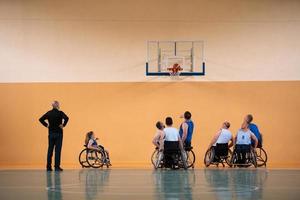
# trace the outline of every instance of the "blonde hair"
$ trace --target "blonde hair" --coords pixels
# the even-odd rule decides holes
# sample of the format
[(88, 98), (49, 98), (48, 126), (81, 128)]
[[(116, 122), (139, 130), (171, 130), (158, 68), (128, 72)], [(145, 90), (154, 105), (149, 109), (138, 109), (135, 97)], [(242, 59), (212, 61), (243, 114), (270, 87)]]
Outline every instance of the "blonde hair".
[(87, 145), (93, 134), (94, 134), (93, 131), (88, 131), (90, 132), (86, 133), (85, 141), (85, 145)]

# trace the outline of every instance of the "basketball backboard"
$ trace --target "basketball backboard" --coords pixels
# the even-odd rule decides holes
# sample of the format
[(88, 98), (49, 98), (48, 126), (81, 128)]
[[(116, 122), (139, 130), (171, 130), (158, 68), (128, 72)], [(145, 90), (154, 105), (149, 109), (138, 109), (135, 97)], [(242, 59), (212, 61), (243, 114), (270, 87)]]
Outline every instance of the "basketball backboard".
[(204, 45), (203, 41), (147, 41), (147, 50), (146, 73), (147, 76), (170, 76), (170, 69), (174, 64), (178, 64), (181, 66), (182, 70), (179, 75), (182, 76), (201, 76), (205, 75), (204, 50)]

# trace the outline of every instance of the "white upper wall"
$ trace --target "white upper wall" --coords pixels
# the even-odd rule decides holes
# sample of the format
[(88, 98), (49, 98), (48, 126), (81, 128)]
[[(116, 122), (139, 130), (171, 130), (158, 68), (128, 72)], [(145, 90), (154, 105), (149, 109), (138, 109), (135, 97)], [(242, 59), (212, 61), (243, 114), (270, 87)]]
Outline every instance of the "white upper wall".
[(145, 77), (146, 45), (147, 40), (205, 40), (205, 46), (206, 76), (189, 78), (183, 80), (231, 81), (248, 80), (300, 80), (300, 1), (296, 0), (267, 0), (222, 0), (216, 1), (182, 0), (55, 0), (34, 1), (30, 0), (0, 0), (0, 82), (78, 82), (93, 81), (97, 82), (130, 81), (145, 81), (170, 80)]

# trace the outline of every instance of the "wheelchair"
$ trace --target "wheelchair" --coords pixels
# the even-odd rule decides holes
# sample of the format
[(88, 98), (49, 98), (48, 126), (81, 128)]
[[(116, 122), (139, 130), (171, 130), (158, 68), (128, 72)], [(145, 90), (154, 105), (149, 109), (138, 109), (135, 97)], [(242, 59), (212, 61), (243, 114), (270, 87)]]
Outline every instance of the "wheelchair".
[(208, 167), (211, 165), (216, 165), (218, 168), (219, 164), (222, 164), (223, 167), (225, 167), (225, 163), (229, 166), (231, 166), (231, 162), (232, 152), (229, 148), (227, 143), (217, 143), (216, 146), (212, 146), (205, 154), (204, 160), (204, 164), (207, 168)]
[(229, 167), (250, 167), (252, 164), (256, 169), (258, 166), (256, 153), (254, 149), (251, 145), (236, 145), (233, 152), (231, 160), (231, 166)]
[[(196, 160), (195, 154), (193, 150), (193, 147), (184, 147), (186, 153), (187, 163), (187, 168), (194, 168), (195, 164), (195, 160)], [(159, 149), (157, 146), (152, 154), (151, 159), (152, 166), (153, 165), (155, 168), (155, 165), (158, 159), (159, 153)]]
[(83, 169), (84, 168), (91, 168), (89, 167), (95, 168), (99, 168), (105, 166), (106, 166), (108, 169), (110, 165), (107, 161), (107, 155), (105, 151), (101, 149), (102, 150), (98, 151), (90, 149), (87, 148), (87, 145), (84, 145), (84, 149), (80, 152), (79, 157), (79, 162)]
[(180, 169), (181, 168), (188, 169), (187, 154), (185, 151), (181, 151), (179, 146), (179, 142), (177, 141), (165, 141), (164, 144), (164, 150), (160, 152), (157, 148), (152, 155), (152, 165), (153, 163), (155, 169), (162, 168)]

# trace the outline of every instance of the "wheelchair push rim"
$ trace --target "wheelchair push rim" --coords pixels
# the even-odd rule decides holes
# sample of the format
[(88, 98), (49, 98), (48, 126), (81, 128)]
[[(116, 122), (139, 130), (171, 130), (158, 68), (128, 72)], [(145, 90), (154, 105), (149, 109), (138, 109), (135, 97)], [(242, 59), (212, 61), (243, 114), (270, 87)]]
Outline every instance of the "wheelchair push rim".
[(190, 151), (186, 151), (187, 159), (187, 168), (192, 168), (190, 167), (194, 168), (195, 158), (195, 152), (194, 154), (193, 150), (188, 150)]
[(89, 163), (88, 163), (86, 158), (87, 154), (87, 150), (86, 148), (84, 149), (80, 152), (79, 156), (78, 160), (79, 158), (79, 162), (82, 167), (82, 168), (86, 168), (90, 167)]
[(204, 157), (204, 165), (207, 167), (210, 165), (214, 157), (214, 152), (212, 148), (211, 148), (207, 150)]

